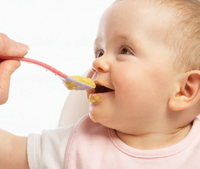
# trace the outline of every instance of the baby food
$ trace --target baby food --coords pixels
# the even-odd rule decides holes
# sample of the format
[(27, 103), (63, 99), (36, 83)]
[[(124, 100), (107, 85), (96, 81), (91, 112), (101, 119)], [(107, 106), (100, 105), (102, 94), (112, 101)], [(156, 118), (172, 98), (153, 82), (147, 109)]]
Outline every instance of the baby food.
[(98, 95), (92, 94), (94, 95), (90, 95), (89, 98), (89, 102), (92, 103), (101, 102), (102, 101), (102, 97), (101, 97)]
[(79, 86), (75, 85), (73, 82), (69, 81), (65, 81), (65, 83), (66, 87), (70, 90), (75, 90), (79, 88)]
[[(95, 89), (96, 86), (92, 79), (80, 76), (70, 76), (76, 80), (76, 81), (81, 82), (90, 86), (94, 87)], [(70, 90), (75, 90), (81, 87), (79, 86), (74, 83), (70, 81), (66, 81), (65, 83), (66, 87)]]
[(92, 121), (95, 123), (97, 122), (95, 118), (93, 117), (95, 116), (91, 116)]

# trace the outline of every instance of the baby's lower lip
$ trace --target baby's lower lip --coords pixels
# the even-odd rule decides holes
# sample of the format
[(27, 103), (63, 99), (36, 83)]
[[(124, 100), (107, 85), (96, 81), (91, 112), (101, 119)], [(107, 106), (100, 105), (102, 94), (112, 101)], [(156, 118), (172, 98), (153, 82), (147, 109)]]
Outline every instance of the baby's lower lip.
[(106, 92), (104, 93), (94, 93), (89, 95), (89, 102), (93, 104), (101, 102), (113, 92)]

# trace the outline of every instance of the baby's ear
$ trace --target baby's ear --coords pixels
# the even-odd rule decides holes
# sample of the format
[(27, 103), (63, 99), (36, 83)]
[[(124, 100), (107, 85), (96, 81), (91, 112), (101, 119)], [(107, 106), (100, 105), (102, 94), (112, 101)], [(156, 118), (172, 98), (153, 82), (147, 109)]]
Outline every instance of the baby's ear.
[(190, 108), (198, 102), (200, 98), (200, 71), (196, 70), (192, 70), (184, 74), (181, 79), (180, 84), (177, 89), (179, 89), (170, 97), (169, 104), (169, 108), (174, 111), (178, 111)]

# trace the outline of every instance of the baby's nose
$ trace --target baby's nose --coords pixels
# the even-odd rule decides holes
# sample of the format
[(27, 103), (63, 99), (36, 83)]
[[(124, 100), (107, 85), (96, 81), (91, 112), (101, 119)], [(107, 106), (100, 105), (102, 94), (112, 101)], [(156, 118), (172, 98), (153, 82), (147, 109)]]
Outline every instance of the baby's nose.
[(102, 56), (98, 58), (93, 61), (93, 69), (94, 71), (103, 72), (108, 72), (110, 68), (110, 63), (108, 59), (109, 58), (104, 57), (106, 56)]

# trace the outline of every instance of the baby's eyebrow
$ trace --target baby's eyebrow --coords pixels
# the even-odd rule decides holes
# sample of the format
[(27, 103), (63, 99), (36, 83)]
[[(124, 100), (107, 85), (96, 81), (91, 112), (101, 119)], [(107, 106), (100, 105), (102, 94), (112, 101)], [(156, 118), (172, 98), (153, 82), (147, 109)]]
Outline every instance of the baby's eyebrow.
[(96, 38), (94, 42), (94, 47), (93, 45), (94, 50), (94, 54), (99, 47), (100, 49), (101, 44), (100, 46), (101, 42), (101, 38)]
[(116, 36), (116, 39), (120, 39), (127, 40), (129, 38), (127, 36), (123, 34), (120, 34)]
[[(128, 40), (129, 38), (127, 35), (123, 34), (119, 34), (115, 36), (114, 39), (117, 40)], [(94, 45), (96, 45), (100, 43), (102, 39), (99, 37), (97, 37), (94, 42)]]
[[(106, 38), (109, 38), (105, 40), (108, 41), (106, 40), (113, 39), (111, 40), (115, 43), (126, 44), (127, 42), (131, 43), (135, 48), (136, 46), (136, 42), (138, 42), (137, 38), (132, 36), (129, 36), (125, 33), (120, 33), (122, 34), (118, 34), (114, 36), (108, 37)], [(94, 42), (94, 50), (96, 50), (99, 46), (100, 48), (103, 39), (101, 38), (103, 37), (97, 37)]]

